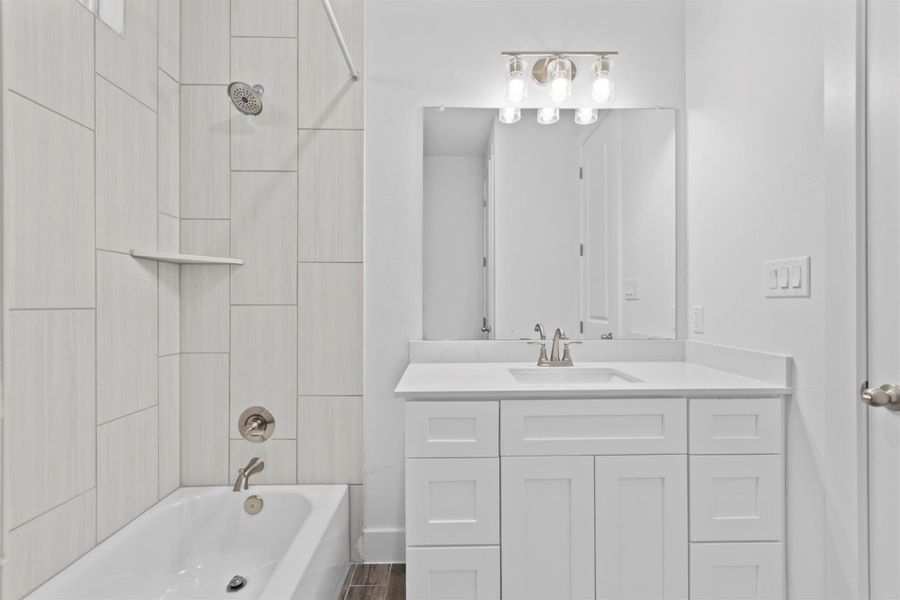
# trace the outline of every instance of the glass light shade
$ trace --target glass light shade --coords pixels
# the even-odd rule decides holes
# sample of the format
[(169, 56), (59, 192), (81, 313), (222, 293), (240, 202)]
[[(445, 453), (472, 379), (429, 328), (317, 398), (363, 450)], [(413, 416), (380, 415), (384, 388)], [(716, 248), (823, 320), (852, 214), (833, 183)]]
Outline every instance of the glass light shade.
[(509, 102), (516, 104), (521, 102), (525, 97), (527, 93), (527, 87), (526, 70), (527, 64), (525, 60), (517, 57), (511, 57), (507, 64), (507, 73), (505, 94)]
[(575, 114), (575, 123), (581, 125), (588, 125), (598, 121), (598, 110), (593, 108), (577, 108)]
[(546, 107), (538, 109), (537, 120), (539, 124), (551, 124), (556, 123), (559, 119), (559, 109), (555, 107)]
[(594, 100), (599, 103), (603, 103), (608, 101), (611, 99), (613, 92), (613, 82), (609, 79), (608, 75), (599, 75), (594, 81), (592, 87), (592, 95)]
[(568, 59), (562, 58), (557, 58), (551, 62), (549, 69), (550, 77), (550, 98), (555, 103), (560, 103), (568, 99), (571, 94), (572, 86), (572, 63)]
[(521, 116), (520, 108), (516, 107), (503, 107), (499, 109), (499, 122), (506, 124), (510, 124), (515, 123), (520, 120)]

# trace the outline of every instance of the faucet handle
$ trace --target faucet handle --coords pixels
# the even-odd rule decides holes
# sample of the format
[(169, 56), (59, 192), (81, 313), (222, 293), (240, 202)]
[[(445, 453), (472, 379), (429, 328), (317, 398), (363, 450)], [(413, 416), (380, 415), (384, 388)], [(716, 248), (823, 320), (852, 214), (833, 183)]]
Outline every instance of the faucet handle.
[(569, 346), (577, 344), (581, 344), (583, 342), (579, 340), (567, 340), (564, 346), (564, 351), (562, 361), (571, 365), (572, 363), (572, 359)]
[(529, 341), (526, 343), (541, 346), (537, 366), (548, 366), (550, 362), (548, 358), (547, 353), (546, 345), (545, 341)]

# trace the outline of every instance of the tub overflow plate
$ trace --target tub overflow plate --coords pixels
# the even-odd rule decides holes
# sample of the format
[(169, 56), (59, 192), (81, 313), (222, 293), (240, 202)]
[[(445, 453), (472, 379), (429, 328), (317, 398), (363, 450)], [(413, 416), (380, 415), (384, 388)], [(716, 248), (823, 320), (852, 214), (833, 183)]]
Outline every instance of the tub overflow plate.
[(262, 509), (264, 504), (263, 500), (260, 496), (256, 495), (250, 495), (244, 502), (244, 508), (247, 513), (251, 515), (255, 515), (259, 513)]
[(226, 592), (235, 592), (241, 590), (248, 583), (245, 577), (239, 575), (235, 575), (228, 583), (226, 587)]

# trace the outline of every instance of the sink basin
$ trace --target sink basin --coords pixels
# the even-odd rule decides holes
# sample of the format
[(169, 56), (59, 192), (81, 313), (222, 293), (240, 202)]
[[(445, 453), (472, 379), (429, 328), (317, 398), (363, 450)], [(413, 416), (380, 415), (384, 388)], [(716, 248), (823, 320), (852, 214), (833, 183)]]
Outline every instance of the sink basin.
[(549, 367), (535, 367), (533, 368), (513, 368), (509, 369), (510, 374), (520, 383), (533, 384), (603, 384), (636, 383), (641, 382), (641, 380), (615, 369), (607, 368)]

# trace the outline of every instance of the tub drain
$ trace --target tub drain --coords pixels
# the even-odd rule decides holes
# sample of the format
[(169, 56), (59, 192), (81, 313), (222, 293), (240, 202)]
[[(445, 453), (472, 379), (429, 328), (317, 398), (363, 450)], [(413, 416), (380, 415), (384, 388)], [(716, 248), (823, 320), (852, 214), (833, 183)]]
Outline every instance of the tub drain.
[(226, 587), (226, 592), (235, 592), (241, 590), (246, 585), (247, 581), (245, 577), (238, 575), (236, 575), (229, 581)]

